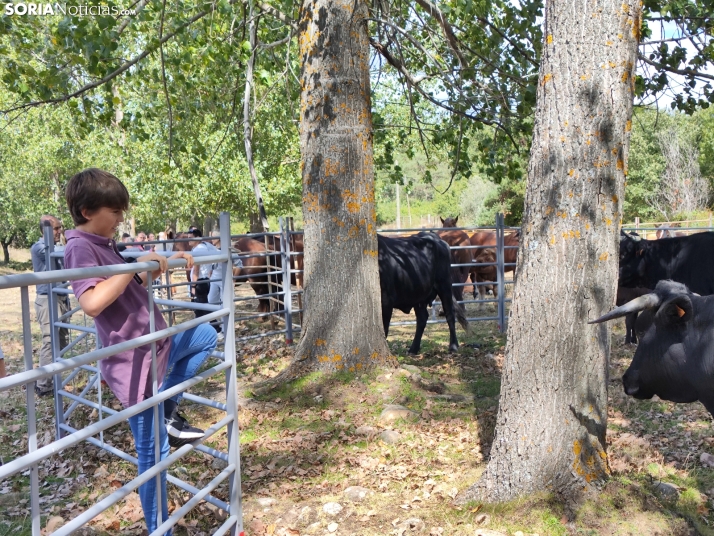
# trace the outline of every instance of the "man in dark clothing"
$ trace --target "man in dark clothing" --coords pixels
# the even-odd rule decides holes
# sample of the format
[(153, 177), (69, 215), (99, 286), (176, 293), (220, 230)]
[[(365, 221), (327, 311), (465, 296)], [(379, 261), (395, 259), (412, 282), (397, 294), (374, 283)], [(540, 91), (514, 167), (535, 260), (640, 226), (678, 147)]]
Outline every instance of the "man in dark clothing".
[[(52, 361), (51, 329), (50, 322), (50, 312), (48, 295), (50, 288), (50, 284), (36, 285), (35, 309), (37, 321), (40, 325), (42, 337), (42, 343), (39, 360), (40, 366), (49, 365)], [(34, 272), (44, 272), (46, 268), (46, 247), (43, 236), (31, 247), (31, 255)], [(53, 215), (43, 215), (40, 219), (40, 230), (44, 234), (44, 225), (52, 226), (54, 243), (59, 243), (63, 228), (61, 222)], [(36, 385), (36, 392), (41, 396), (46, 396), (53, 393), (52, 378), (45, 378), (38, 381)], [(69, 309), (69, 301), (67, 296), (55, 295), (58, 303), (60, 316), (66, 313)], [(60, 350), (68, 345), (68, 330), (64, 328), (59, 328), (59, 344)], [(63, 268), (62, 260), (57, 260), (59, 269)]]

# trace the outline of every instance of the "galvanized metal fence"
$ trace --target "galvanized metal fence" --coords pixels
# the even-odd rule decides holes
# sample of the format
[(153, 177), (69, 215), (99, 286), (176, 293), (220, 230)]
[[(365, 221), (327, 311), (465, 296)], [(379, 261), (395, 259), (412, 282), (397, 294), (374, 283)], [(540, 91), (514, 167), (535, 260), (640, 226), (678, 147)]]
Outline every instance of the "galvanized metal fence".
[[(227, 212), (220, 215), (221, 249), (217, 254), (197, 256), (196, 264), (220, 263), (223, 267), (221, 304), (187, 303), (171, 299), (170, 289), (166, 299), (155, 299), (152, 279), (148, 277), (148, 309), (150, 313), (150, 334), (102, 349), (93, 326), (70, 322), (71, 317), (80, 312), (78, 306), (58, 317), (57, 298), (72, 294), (66, 281), (156, 270), (157, 262), (147, 262), (91, 268), (52, 270), (58, 256), (53, 252), (51, 230), (45, 230), (47, 272), (0, 277), (0, 289), (20, 288), (21, 298), (25, 371), (0, 379), (0, 392), (25, 386), (28, 435), (28, 453), (0, 466), (0, 481), (27, 470), (30, 477), (30, 510), (33, 536), (39, 536), (41, 529), (40, 494), (38, 467), (41, 462), (85, 441), (137, 466), (137, 458), (106, 441), (104, 435), (106, 430), (149, 408), (154, 407), (154, 423), (158, 427), (158, 404), (220, 373), (225, 375), (226, 394), (225, 403), (186, 393), (183, 398), (225, 412), (225, 416), (207, 429), (201, 439), (177, 449), (164, 460), (160, 460), (160, 444), (156, 441), (155, 465), (100, 500), (53, 533), (57, 535), (68, 535), (126, 497), (151, 478), (160, 479), (160, 474), (194, 449), (224, 461), (226, 465), (212, 481), (201, 489), (169, 473), (166, 480), (194, 496), (167, 519), (162, 519), (159, 507), (157, 528), (151, 536), (164, 534), (204, 499), (225, 512), (225, 520), (215, 529), (214, 534), (242, 534), (237, 382), (234, 330), (234, 295), (230, 246), (230, 220)], [(222, 321), (225, 335), (223, 350), (211, 353), (217, 363), (188, 380), (163, 392), (158, 391), (156, 368), (156, 342), (209, 321)], [(101, 372), (95, 363), (119, 352), (132, 349), (151, 343), (152, 354), (153, 392), (151, 398), (121, 411), (106, 406), (102, 392)], [(49, 301), (53, 363), (33, 369), (30, 323), (29, 286), (50, 283)], [(54, 379), (55, 440), (38, 449), (35, 385), (38, 380), (49, 377)], [(155, 331), (154, 302), (169, 312), (179, 309), (205, 310), (208, 314)], [(96, 410), (97, 421), (81, 428), (71, 427), (70, 418), (80, 405)], [(204, 446), (205, 441), (224, 428), (227, 433), (227, 452)], [(61, 328), (80, 333), (64, 348), (59, 348), (59, 332)], [(96, 349), (68, 356), (93, 334), (96, 342)], [(66, 386), (82, 373), (87, 375), (86, 383), (78, 394)], [(211, 494), (224, 482), (228, 483), (228, 500), (222, 500)], [(185, 260), (171, 260), (168, 265), (173, 269), (185, 266)], [(96, 388), (96, 401), (89, 398)], [(166, 289), (174, 288), (167, 279)]]

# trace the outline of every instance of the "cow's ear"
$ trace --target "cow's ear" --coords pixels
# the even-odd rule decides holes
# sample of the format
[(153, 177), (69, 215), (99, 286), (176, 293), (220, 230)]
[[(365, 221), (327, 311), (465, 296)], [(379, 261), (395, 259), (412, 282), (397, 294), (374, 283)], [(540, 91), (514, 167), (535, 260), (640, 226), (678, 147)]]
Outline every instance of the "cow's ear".
[(440, 219), (442, 223), (442, 225), (446, 222), (444, 220), (441, 216)]
[(660, 307), (655, 316), (655, 322), (662, 325), (683, 325), (691, 319), (693, 314), (693, 308), (689, 296), (685, 295), (679, 295), (668, 300)]
[(459, 216), (457, 215), (455, 219), (454, 220), (454, 221), (455, 227), (458, 221)]

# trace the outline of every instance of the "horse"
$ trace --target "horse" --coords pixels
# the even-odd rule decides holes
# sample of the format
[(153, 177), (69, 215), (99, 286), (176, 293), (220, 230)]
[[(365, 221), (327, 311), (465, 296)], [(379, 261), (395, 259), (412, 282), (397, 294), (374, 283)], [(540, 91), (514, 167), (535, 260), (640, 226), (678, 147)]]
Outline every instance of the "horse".
[[(243, 255), (239, 255), (243, 266), (234, 268), (234, 276), (244, 276), (240, 279), (248, 282), (259, 299), (258, 313), (270, 313), (270, 298), (260, 296), (273, 293), (275, 285), (282, 287), (282, 260), (280, 242), (280, 238), (269, 234), (266, 238), (267, 243), (248, 237), (243, 237), (233, 243), (233, 247)], [(290, 256), (291, 284), (302, 288), (303, 283), (303, 237), (299, 235), (293, 235), (291, 251), (299, 254)], [(267, 274), (276, 271), (281, 271), (277, 274)], [(266, 317), (261, 317), (260, 321), (265, 321)]]

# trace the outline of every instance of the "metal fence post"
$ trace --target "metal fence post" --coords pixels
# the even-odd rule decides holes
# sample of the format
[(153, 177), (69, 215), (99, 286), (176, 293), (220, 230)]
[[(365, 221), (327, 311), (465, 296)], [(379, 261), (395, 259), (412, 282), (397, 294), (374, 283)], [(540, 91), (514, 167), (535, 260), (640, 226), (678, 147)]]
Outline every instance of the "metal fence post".
[[(32, 345), (32, 338), (30, 326), (30, 316), (29, 293), (27, 286), (22, 286), (21, 291), (21, 297), (23, 332), (24, 363), (26, 371), (33, 369)], [(37, 433), (35, 405), (35, 388), (36, 382), (32, 381), (26, 385), (27, 422), (28, 426), (28, 454), (37, 450)], [(32, 536), (40, 536), (39, 482), (38, 475), (38, 465), (36, 461), (30, 468), (31, 513), (32, 521)]]
[(223, 272), (223, 282), (222, 305), (229, 308), (229, 313), (224, 322), (224, 361), (231, 364), (230, 368), (226, 370), (226, 412), (231, 421), (227, 426), (228, 450), (228, 464), (236, 466), (233, 473), (229, 480), (229, 498), (230, 518), (237, 518), (236, 522), (231, 528), (231, 535), (243, 534), (241, 478), (239, 442), (237, 381), (235, 335), (235, 312), (234, 291), (231, 250), (230, 220), (229, 213), (221, 212), (219, 216), (221, 250), (228, 255)]
[[(54, 293), (55, 284), (51, 282), (48, 286), (47, 300), (48, 298), (48, 308), (50, 319), (50, 340), (51, 346), (52, 362), (56, 362), (60, 360), (59, 333), (59, 329), (56, 325), (58, 318), (58, 305)], [(58, 392), (62, 387), (62, 380), (61, 375), (55, 375), (53, 379), (55, 422), (55, 436), (58, 440), (63, 436), (63, 432), (60, 425), (64, 423), (64, 414), (62, 402)], [(54, 269), (54, 260), (51, 255), (54, 251), (54, 234), (51, 223), (46, 221), (43, 227), (43, 239), (45, 247), (45, 271), (50, 271)]]
[(501, 332), (505, 332), (505, 287), (504, 280), (505, 276), (504, 265), (504, 216), (501, 212), (496, 214), (496, 232), (497, 272), (497, 283), (498, 299), (497, 303), (498, 311), (498, 327)]
[(291, 345), (293, 341), (292, 314), (291, 270), (291, 253), (289, 237), (289, 231), (283, 217), (279, 217), (280, 238), (282, 261), (283, 285), (283, 303), (285, 314), (286, 333), (285, 338), (286, 345)]

